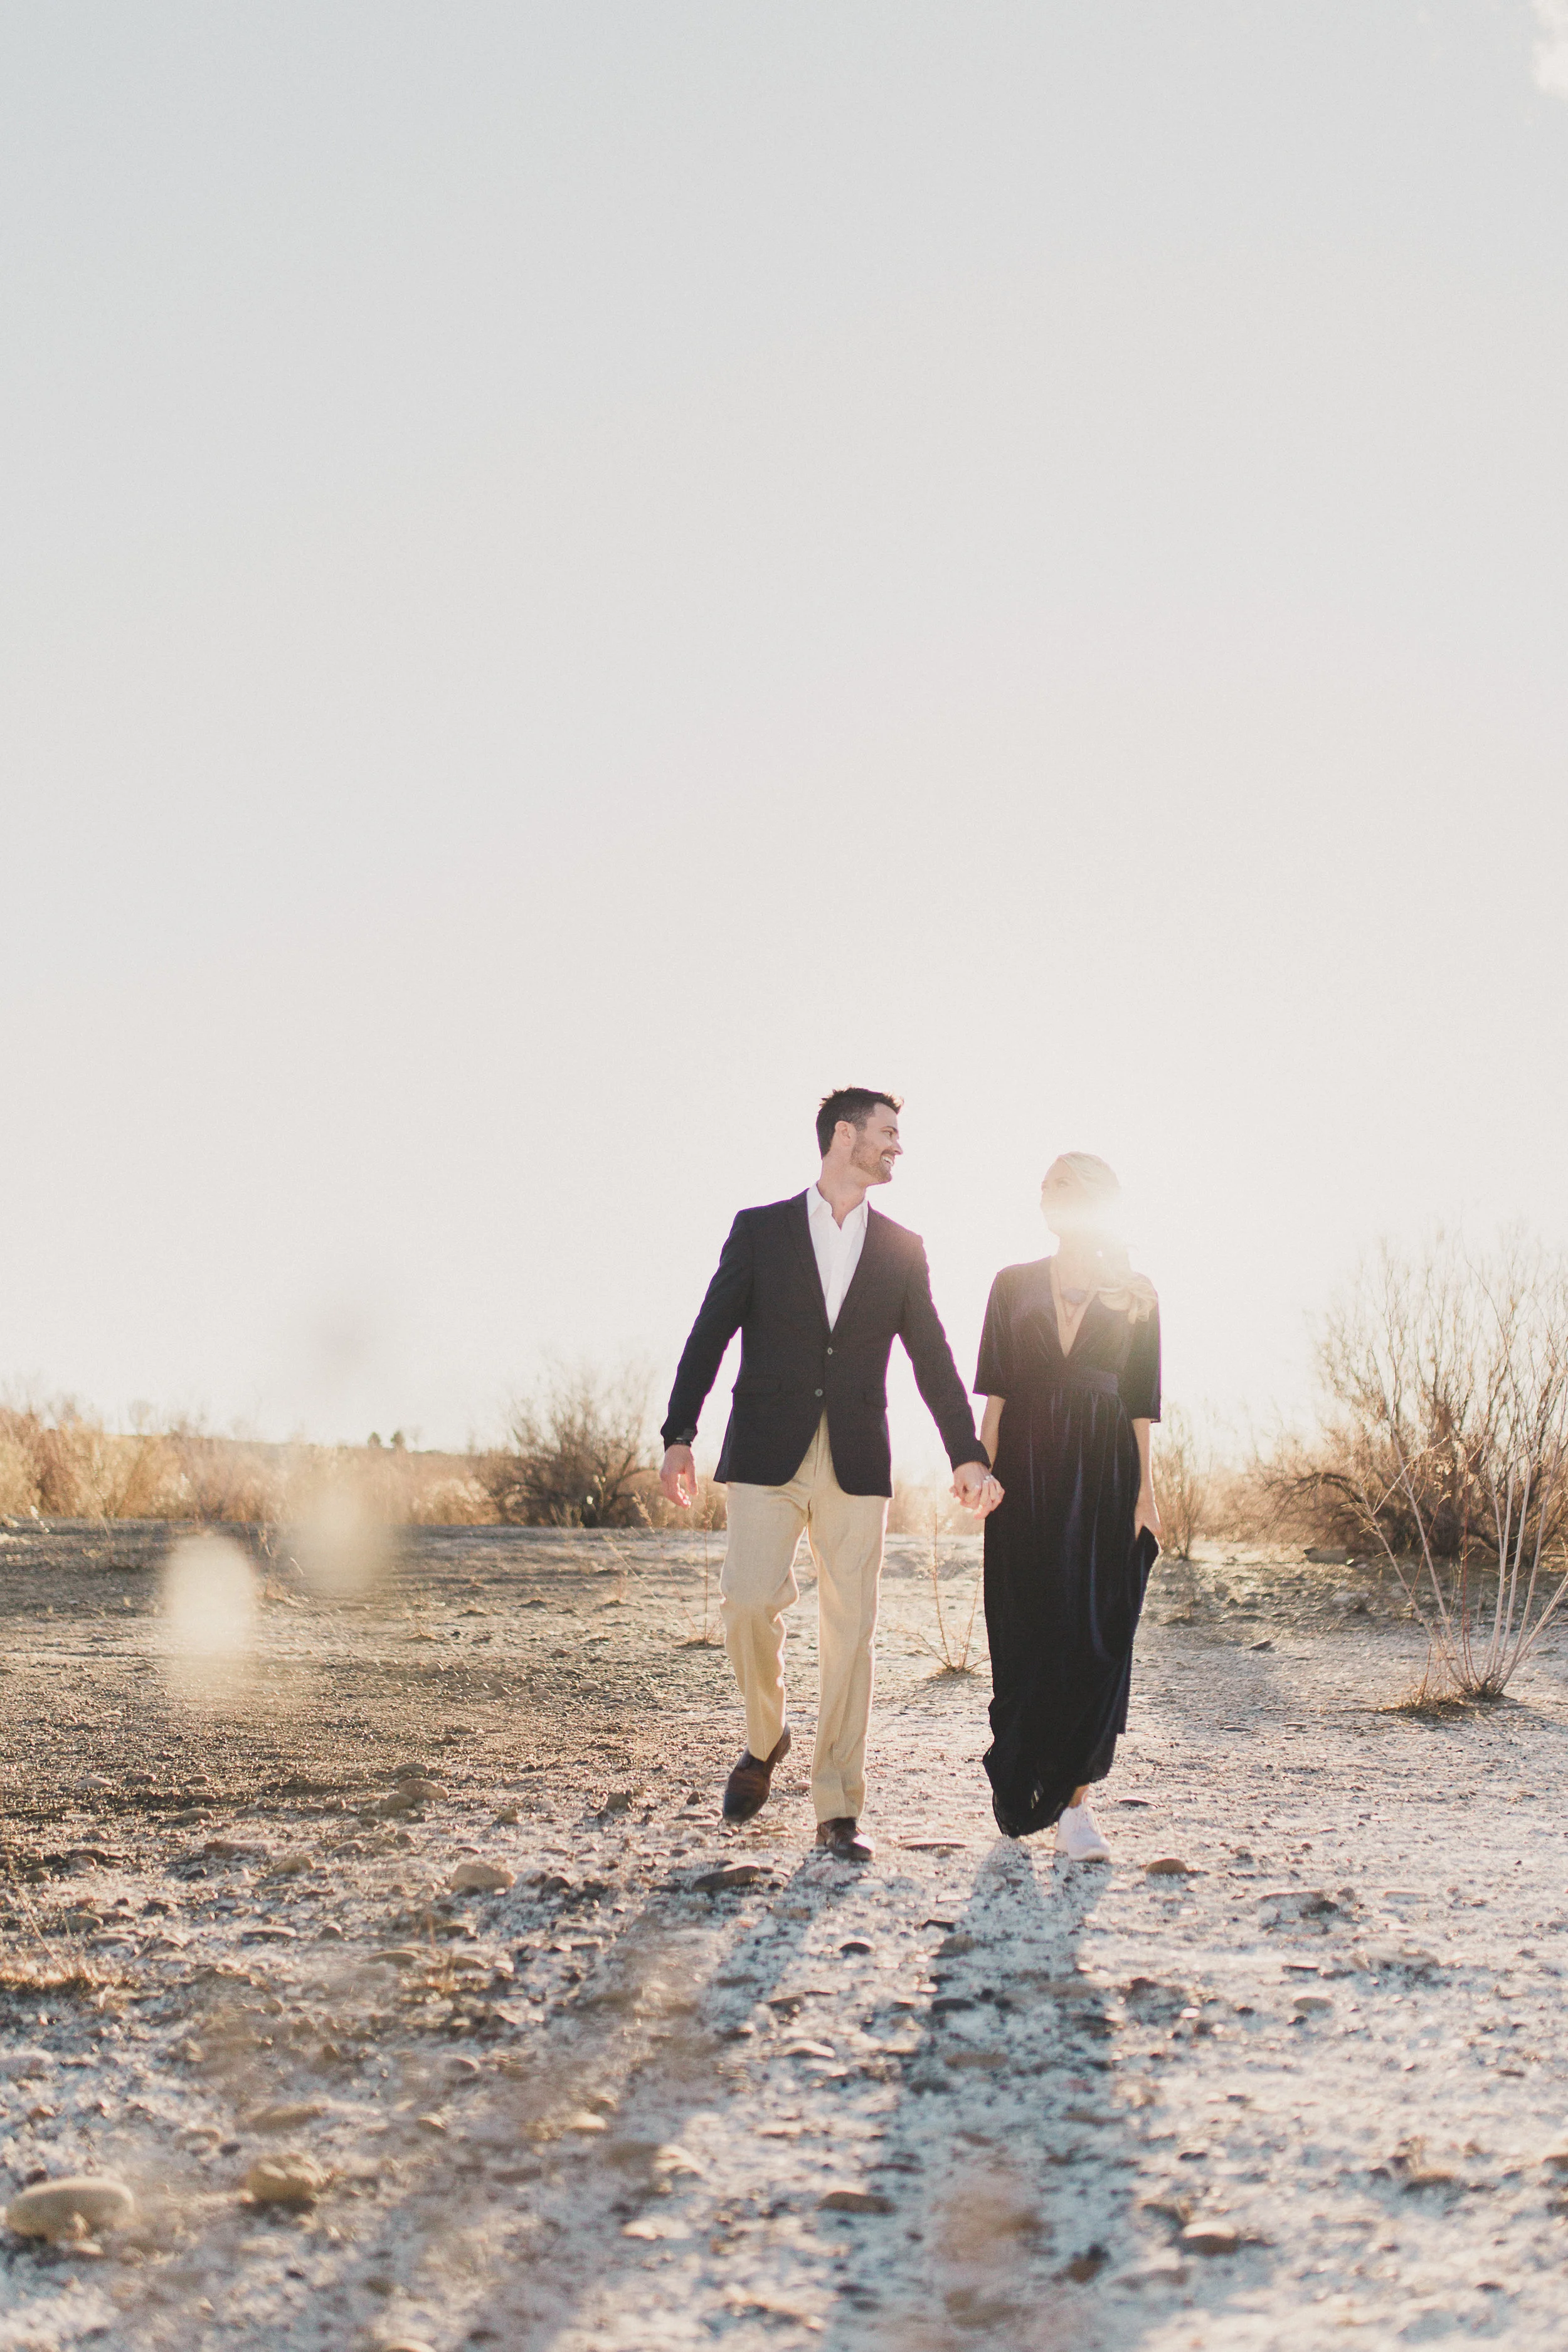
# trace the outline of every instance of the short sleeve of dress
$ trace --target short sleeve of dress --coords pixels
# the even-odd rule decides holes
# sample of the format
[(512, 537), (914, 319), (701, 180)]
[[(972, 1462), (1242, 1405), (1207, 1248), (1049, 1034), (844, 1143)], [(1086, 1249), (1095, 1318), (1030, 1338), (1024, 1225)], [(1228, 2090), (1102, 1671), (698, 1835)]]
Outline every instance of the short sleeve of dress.
[(1007, 1397), (1015, 1392), (1012, 1367), (1012, 1350), (1007, 1287), (1000, 1273), (991, 1285), (974, 1383), (974, 1393)]
[(1156, 1303), (1147, 1318), (1134, 1324), (1127, 1360), (1119, 1376), (1121, 1402), (1129, 1418), (1158, 1422), (1161, 1417), (1161, 1346), (1159, 1308)]

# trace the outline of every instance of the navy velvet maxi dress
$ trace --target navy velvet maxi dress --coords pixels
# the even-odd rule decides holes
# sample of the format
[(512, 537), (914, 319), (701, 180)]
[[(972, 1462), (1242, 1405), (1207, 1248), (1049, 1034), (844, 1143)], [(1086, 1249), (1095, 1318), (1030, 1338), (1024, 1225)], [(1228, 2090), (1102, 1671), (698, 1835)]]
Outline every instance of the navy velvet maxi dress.
[(1005, 1398), (994, 1466), (1005, 1497), (984, 1522), (984, 1602), (993, 1673), (992, 1745), (984, 1758), (997, 1824), (1010, 1837), (1028, 1834), (1055, 1823), (1077, 1788), (1105, 1778), (1126, 1720), (1133, 1640), (1158, 1543), (1151, 1532), (1133, 1533), (1141, 1467), (1132, 1421), (1160, 1415), (1160, 1336), (1157, 1307), (1139, 1323), (1091, 1297), (1068, 1354), (1061, 1352), (1048, 1259), (1003, 1269), (991, 1288), (975, 1383), (977, 1393)]

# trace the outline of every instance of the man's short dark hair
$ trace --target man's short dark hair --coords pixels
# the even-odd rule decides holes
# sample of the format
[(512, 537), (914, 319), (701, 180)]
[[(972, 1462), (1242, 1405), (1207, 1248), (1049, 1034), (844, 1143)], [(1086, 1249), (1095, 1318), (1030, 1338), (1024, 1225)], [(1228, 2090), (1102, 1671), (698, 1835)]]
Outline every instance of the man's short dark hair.
[(834, 1090), (823, 1099), (816, 1117), (816, 1129), (821, 1156), (826, 1157), (837, 1122), (845, 1120), (862, 1129), (876, 1107), (884, 1105), (897, 1114), (902, 1110), (902, 1099), (888, 1092), (859, 1087), (846, 1087)]

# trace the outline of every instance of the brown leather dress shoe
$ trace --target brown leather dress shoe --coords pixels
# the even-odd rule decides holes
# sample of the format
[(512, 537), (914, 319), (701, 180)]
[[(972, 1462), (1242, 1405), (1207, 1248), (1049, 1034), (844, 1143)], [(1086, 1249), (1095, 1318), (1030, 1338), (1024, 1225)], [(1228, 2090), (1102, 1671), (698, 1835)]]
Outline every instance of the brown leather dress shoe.
[(773, 1773), (792, 1748), (791, 1734), (787, 1726), (768, 1758), (761, 1760), (745, 1750), (729, 1777), (722, 1802), (723, 1818), (738, 1822), (749, 1819), (761, 1810), (769, 1796)]
[(847, 1816), (819, 1822), (816, 1833), (816, 1845), (829, 1851), (835, 1859), (850, 1863), (867, 1863), (874, 1857), (874, 1842), (858, 1831), (856, 1820)]

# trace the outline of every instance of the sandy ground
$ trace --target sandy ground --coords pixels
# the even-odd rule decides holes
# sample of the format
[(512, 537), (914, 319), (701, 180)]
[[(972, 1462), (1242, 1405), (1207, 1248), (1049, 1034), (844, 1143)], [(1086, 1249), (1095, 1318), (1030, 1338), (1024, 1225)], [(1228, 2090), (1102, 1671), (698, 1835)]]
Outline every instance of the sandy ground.
[[(725, 1659), (700, 1643), (701, 1541), (460, 1529), (411, 1538), (358, 1598), (313, 1596), (286, 1558), (272, 1561), (247, 1662), (181, 1659), (159, 1605), (163, 1528), (0, 1529), (0, 2195), (68, 2172), (113, 2172), (136, 2192), (136, 2220), (82, 2248), (0, 2235), (0, 2347), (1300, 2347), (1487, 2336), (1523, 2347), (1563, 2342), (1568, 2176), (1542, 2159), (1565, 2143), (1564, 1655), (1544, 1655), (1510, 1703), (1481, 1718), (1434, 1723), (1385, 1710), (1414, 1678), (1421, 1643), (1369, 1573), (1233, 1557), (1156, 1570), (1127, 1738), (1102, 1807), (1114, 1864), (1074, 1866), (995, 1836), (983, 1795), (985, 1676), (941, 1671), (921, 1545), (889, 1548), (866, 1872), (814, 1858), (805, 1776), (815, 1672), (809, 1592), (796, 1612), (797, 1747), (773, 1802), (744, 1832), (721, 1830), (716, 1798), (740, 1740)], [(325, 2186), (300, 2212), (250, 2203), (242, 2184), (260, 2156), (311, 2155)], [(962, 1630), (977, 1547), (946, 1547), (944, 1603)], [(465, 1858), (516, 1874), (500, 1894), (443, 1891)], [(413, 1801), (396, 1787), (411, 1766), (439, 1788)]]

